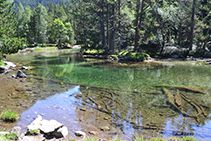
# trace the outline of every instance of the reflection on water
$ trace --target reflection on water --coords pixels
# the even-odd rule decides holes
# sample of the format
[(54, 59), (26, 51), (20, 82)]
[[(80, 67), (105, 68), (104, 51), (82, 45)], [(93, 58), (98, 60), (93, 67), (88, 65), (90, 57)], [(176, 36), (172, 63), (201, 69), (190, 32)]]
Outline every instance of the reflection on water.
[[(27, 80), (22, 82), (28, 92), (29, 102), (36, 103), (27, 110), (21, 114), (21, 118), (17, 124), (25, 128), (36, 118), (36, 115), (41, 115), (46, 119), (55, 119), (67, 126), (70, 133), (70, 138), (76, 138), (73, 131), (80, 130), (84, 131), (91, 137), (90, 131), (97, 131), (96, 136), (100, 138), (119, 138), (129, 140), (137, 136), (142, 136), (147, 138), (156, 137), (170, 138), (172, 135), (177, 137), (189, 135), (202, 140), (210, 140), (211, 124), (209, 115), (211, 106), (210, 99), (210, 88), (211, 80), (209, 77), (211, 74), (210, 66), (206, 66), (203, 62), (174, 62), (158, 64), (148, 63), (142, 63), (137, 66), (123, 67), (114, 67), (109, 64), (81, 62), (77, 59), (69, 52), (64, 53), (60, 52), (61, 54), (51, 55), (31, 55), (30, 60), (25, 59), (26, 62), (22, 62), (22, 65), (31, 66), (36, 69), (25, 71), (28, 76)], [(109, 128), (108, 132), (100, 130), (105, 126)], [(81, 85), (74, 85), (79, 82)]]

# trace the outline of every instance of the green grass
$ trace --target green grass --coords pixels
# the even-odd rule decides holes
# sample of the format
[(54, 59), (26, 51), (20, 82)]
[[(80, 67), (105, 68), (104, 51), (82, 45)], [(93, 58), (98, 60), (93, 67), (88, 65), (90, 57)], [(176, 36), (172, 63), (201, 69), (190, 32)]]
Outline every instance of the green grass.
[(5, 66), (3, 67), (7, 66), (1, 61), (0, 62), (0, 66)]
[(45, 48), (43, 47), (36, 47), (35, 46), (34, 51), (41, 51)]
[(27, 131), (26, 135), (36, 135), (40, 133), (39, 130), (35, 129), (33, 130), (31, 130)]
[(35, 46), (34, 51), (39, 52), (46, 51), (50, 51), (55, 50), (56, 47), (36, 47)]
[(18, 135), (16, 133), (10, 132), (10, 133), (3, 136), (0, 136), (0, 141), (13, 141), (18, 139)]
[(8, 122), (13, 122), (17, 120), (19, 116), (18, 115), (17, 113), (10, 111), (12, 110), (7, 110), (9, 111), (2, 112), (0, 117), (1, 117), (3, 121)]

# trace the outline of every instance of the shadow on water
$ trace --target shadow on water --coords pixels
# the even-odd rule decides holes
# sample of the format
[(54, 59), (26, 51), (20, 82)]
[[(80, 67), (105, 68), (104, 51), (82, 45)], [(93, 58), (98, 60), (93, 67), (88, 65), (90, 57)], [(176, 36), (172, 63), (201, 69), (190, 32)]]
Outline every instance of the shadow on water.
[(115, 65), (100, 63), (74, 62), (72, 57), (68, 62), (68, 55), (57, 57), (33, 57), (31, 62), (26, 60), (26, 64), (35, 66), (36, 69), (25, 71), (29, 78), (22, 82), (28, 94), (28, 98), (25, 102), (31, 103), (31, 107), (21, 114), (21, 119), (16, 123), (25, 129), (35, 119), (37, 115), (42, 115), (44, 119), (55, 119), (67, 126), (70, 133), (70, 138), (78, 138), (74, 135), (74, 131), (81, 130), (86, 132), (88, 136), (93, 137), (89, 132), (94, 131), (96, 132), (95, 136), (106, 139), (117, 138), (128, 140), (132, 140), (133, 137), (140, 136), (147, 138), (156, 137), (162, 137), (168, 139), (171, 137), (193, 136), (200, 140), (207, 141), (211, 139), (211, 135), (210, 108), (211, 108), (210, 97), (211, 90), (210, 87), (211, 81), (209, 77), (211, 74), (210, 67), (200, 62), (164, 62), (161, 64), (156, 64), (144, 63), (137, 66), (129, 66), (115, 67)]

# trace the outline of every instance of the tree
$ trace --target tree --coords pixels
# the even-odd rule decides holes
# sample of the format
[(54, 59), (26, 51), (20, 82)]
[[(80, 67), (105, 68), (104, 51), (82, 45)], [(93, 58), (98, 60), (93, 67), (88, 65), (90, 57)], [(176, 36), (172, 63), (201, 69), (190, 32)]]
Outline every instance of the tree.
[(35, 43), (33, 42), (41, 43), (42, 43), (42, 44), (47, 42), (47, 26), (48, 26), (46, 18), (47, 18), (47, 11), (45, 7), (43, 5), (39, 4), (38, 5), (37, 7), (33, 9), (33, 14), (30, 21), (29, 25), (31, 40), (28, 42)]
[(23, 44), (25, 43), (25, 38), (15, 37), (15, 30), (16, 32), (15, 25), (15, 21), (13, 9), (13, 3), (7, 2), (7, 0), (0, 0), (0, 54), (0, 59), (5, 55), (3, 54), (8, 54), (17, 52), (19, 49), (23, 48)]
[(59, 18), (58, 18), (54, 20), (50, 30), (50, 38), (54, 41), (52, 42), (57, 43), (58, 47), (62, 47), (62, 44), (67, 43), (73, 44), (74, 42), (74, 34), (71, 24), (68, 22), (64, 24)]

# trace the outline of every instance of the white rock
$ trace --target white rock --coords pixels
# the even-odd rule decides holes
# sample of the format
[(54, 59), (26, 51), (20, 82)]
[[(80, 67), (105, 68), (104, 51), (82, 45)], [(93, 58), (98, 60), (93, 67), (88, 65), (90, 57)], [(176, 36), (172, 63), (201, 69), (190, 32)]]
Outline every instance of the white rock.
[(5, 61), (1, 61), (3, 62), (4, 62), (4, 63), (8, 69), (15, 68), (17, 66), (15, 64), (11, 62)]
[(62, 126), (64, 127), (58, 129), (58, 130), (53, 132), (52, 135), (53, 136), (57, 138), (66, 138), (68, 135), (68, 128), (66, 126)]
[(31, 124), (27, 126), (28, 130), (38, 130), (41, 126), (42, 116), (38, 115), (37, 117)]
[(46, 120), (42, 120), (41, 123), (41, 125), (39, 129), (43, 132), (45, 133), (49, 133), (54, 131), (59, 128), (63, 126), (64, 125), (60, 123), (55, 120), (49, 120), (51, 121)]

